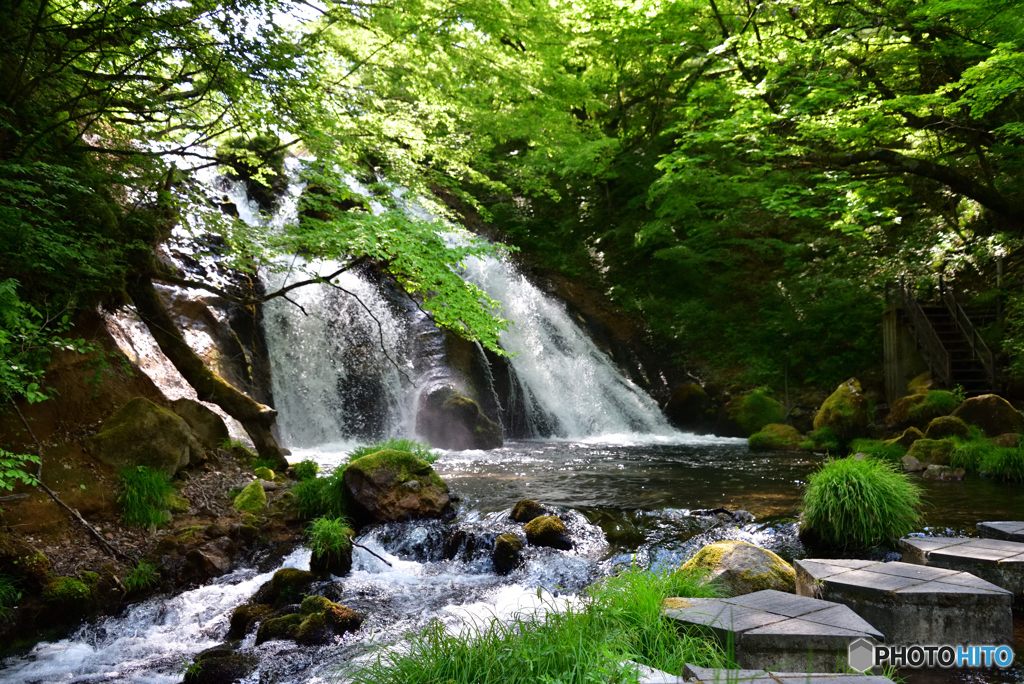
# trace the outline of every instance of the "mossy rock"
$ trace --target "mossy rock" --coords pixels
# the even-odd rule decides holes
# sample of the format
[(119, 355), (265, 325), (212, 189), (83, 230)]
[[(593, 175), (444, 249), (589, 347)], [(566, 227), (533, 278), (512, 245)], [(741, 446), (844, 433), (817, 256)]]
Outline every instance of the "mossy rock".
[(994, 393), (971, 398), (965, 401), (951, 414), (968, 424), (977, 426), (988, 436), (992, 437), (1008, 433), (1020, 433), (1024, 427), (1024, 416), (1008, 402)]
[(178, 495), (171, 494), (164, 498), (168, 509), (175, 514), (182, 514), (187, 513), (190, 509), (191, 505), (188, 499)]
[(346, 491), (353, 504), (353, 512), (361, 523), (406, 521), (416, 519), (442, 518), (451, 512), (451, 501), (447, 486), (430, 465), (408, 452), (395, 450), (383, 450), (354, 460), (344, 469), (343, 480)]
[(216, 413), (199, 402), (185, 398), (172, 402), (171, 409), (189, 425), (191, 431), (202, 447), (212, 450), (218, 449), (230, 436), (224, 420)]
[(501, 427), (485, 415), (477, 402), (463, 395), (455, 388), (446, 386), (434, 390), (421, 396), (417, 410), (416, 431), (425, 437), (433, 447), (458, 450), (473, 449), (489, 450), (501, 447), (503, 443)]
[(950, 456), (955, 446), (951, 440), (945, 439), (928, 439), (926, 438), (915, 441), (905, 456), (914, 458), (924, 464), (931, 464), (944, 465), (948, 464)]
[(117, 471), (142, 466), (171, 475), (189, 464), (191, 431), (188, 423), (175, 413), (141, 397), (133, 399), (103, 422), (100, 431), (86, 441), (90, 453), (99, 461)]
[(267, 604), (277, 607), (297, 603), (303, 599), (316, 579), (316, 575), (312, 572), (290, 568), (284, 568), (277, 571), (270, 580), (258, 589), (250, 603), (255, 604)]
[(732, 596), (736, 596), (769, 589), (791, 593), (795, 592), (796, 575), (792, 566), (772, 552), (742, 541), (723, 541), (704, 546), (695, 556), (682, 566), (682, 570), (701, 569), (709, 571), (716, 575)]
[(234, 499), (233, 507), (239, 511), (255, 514), (260, 512), (266, 507), (267, 501), (266, 493), (260, 481), (256, 480), (247, 485)]
[(507, 575), (522, 564), (522, 558), (523, 542), (514, 534), (506, 533), (500, 535), (495, 539), (492, 559), (496, 572), (500, 575)]
[(268, 481), (274, 481), (276, 477), (275, 472), (269, 468), (265, 467), (259, 467), (254, 470), (255, 476), (261, 480)]
[(907, 389), (910, 394), (924, 393), (935, 388), (936, 384), (932, 376), (931, 371), (925, 371), (908, 382)]
[(19, 536), (7, 528), (0, 528), (0, 572), (21, 581), (23, 589), (36, 590), (43, 588), (50, 580), (49, 571), (50, 564), (47, 557)]
[(299, 628), (305, 618), (301, 615), (297, 613), (280, 617), (267, 619), (261, 623), (258, 629), (255, 644), (258, 645), (267, 641), (278, 640), (290, 640), (294, 641), (297, 637)]
[(748, 437), (759, 431), (767, 425), (775, 423), (782, 423), (785, 419), (785, 409), (781, 403), (767, 396), (766, 392), (762, 390), (756, 390), (747, 394), (735, 397), (726, 404), (725, 411), (729, 419), (739, 430), (743, 435)]
[(797, 451), (801, 449), (801, 444), (805, 439), (795, 427), (783, 424), (774, 423), (767, 425), (748, 439), (748, 446), (753, 451)]
[(513, 507), (510, 515), (511, 519), (517, 522), (525, 524), (536, 518), (546, 514), (547, 510), (540, 504), (534, 500), (530, 499), (521, 499)]
[(925, 437), (924, 433), (916, 427), (908, 427), (896, 438), (884, 441), (888, 445), (898, 445), (908, 450), (914, 442)]
[(702, 430), (710, 423), (708, 412), (711, 405), (710, 399), (703, 387), (694, 383), (689, 383), (677, 388), (666, 403), (663, 410), (666, 417), (673, 426), (683, 430)]
[(222, 645), (200, 653), (193, 660), (193, 665), (187, 669), (184, 677), (183, 684), (232, 684), (244, 679), (254, 672), (258, 666), (259, 660), (257, 656), (251, 653), (237, 652), (230, 647)]
[(232, 640), (241, 638), (254, 628), (256, 624), (272, 617), (275, 611), (271, 605), (263, 604), (246, 604), (236, 608), (231, 615), (227, 637)]
[(969, 426), (962, 420), (954, 416), (941, 416), (932, 420), (928, 425), (925, 436), (928, 439), (934, 440), (953, 437), (964, 439), (969, 439), (971, 435)]
[(349, 547), (338, 551), (321, 554), (314, 554), (311, 556), (310, 565), (311, 570), (318, 573), (328, 573), (340, 577), (349, 573), (352, 565), (352, 549), (350, 545)]
[(823, 403), (814, 419), (813, 427), (817, 430), (828, 428), (845, 443), (866, 433), (869, 422), (867, 397), (863, 393), (859, 381), (854, 377), (841, 384)]
[(53, 579), (45, 587), (42, 593), (42, 600), (53, 608), (62, 610), (77, 616), (87, 613), (94, 606), (95, 594), (95, 586), (91, 587), (87, 582), (75, 577), (58, 577)]
[(525, 528), (528, 543), (535, 546), (543, 546), (565, 550), (571, 550), (572, 542), (568, 535), (568, 531), (563, 522), (557, 517), (548, 515), (536, 518), (527, 524)]
[(935, 418), (953, 413), (958, 401), (951, 392), (944, 390), (930, 390), (900, 398), (894, 403), (886, 420), (886, 426), (897, 428), (912, 426), (923, 429)]

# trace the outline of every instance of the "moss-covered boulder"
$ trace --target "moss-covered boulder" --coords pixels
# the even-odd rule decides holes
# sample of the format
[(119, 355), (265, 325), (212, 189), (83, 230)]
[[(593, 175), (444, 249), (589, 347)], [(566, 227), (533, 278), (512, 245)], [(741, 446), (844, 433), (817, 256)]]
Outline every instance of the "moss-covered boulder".
[(19, 582), (22, 588), (34, 591), (42, 589), (50, 580), (48, 573), (50, 564), (46, 556), (10, 529), (5, 526), (0, 529), (0, 573), (11, 577)]
[(445, 517), (451, 510), (451, 501), (447, 486), (430, 465), (408, 452), (393, 450), (383, 450), (351, 461), (343, 473), (343, 482), (353, 505), (353, 512), (358, 521), (362, 523), (402, 521)]
[(495, 539), (492, 558), (496, 573), (506, 575), (522, 564), (522, 554), (523, 546), (522, 541), (514, 534), (506, 533), (500, 535)]
[(275, 610), (271, 605), (263, 604), (243, 604), (235, 609), (232, 613), (229, 623), (228, 639), (232, 640), (241, 638), (254, 629), (257, 624), (273, 616)]
[(271, 482), (275, 480), (276, 474), (274, 471), (269, 468), (265, 467), (259, 467), (254, 469), (254, 475), (258, 478), (262, 480)]
[(947, 390), (927, 390), (901, 398), (894, 403), (886, 420), (886, 425), (891, 428), (917, 427), (923, 430), (932, 419), (939, 417), (949, 415), (960, 405), (960, 396)]
[(298, 630), (305, 617), (298, 613), (294, 613), (287, 615), (274, 618), (270, 618), (262, 622), (258, 628), (255, 642), (256, 646), (267, 641), (278, 640), (295, 640), (298, 634)]
[(996, 436), (1007, 433), (1019, 433), (1024, 427), (1024, 416), (1007, 401), (998, 395), (990, 394), (966, 399), (952, 414), (968, 424), (977, 426), (988, 436)]
[(95, 587), (78, 577), (54, 577), (45, 587), (42, 593), (42, 601), (53, 609), (61, 611), (71, 616), (79, 617), (89, 612), (95, 606)]
[(316, 578), (315, 574), (311, 572), (292, 568), (284, 568), (275, 572), (272, 578), (259, 588), (249, 603), (254, 604), (267, 604), (276, 608), (281, 606), (300, 602), (309, 590)]
[(749, 448), (753, 451), (798, 451), (805, 438), (795, 427), (783, 424), (774, 423), (767, 425), (748, 439)]
[(886, 445), (897, 445), (907, 449), (916, 441), (924, 438), (924, 433), (916, 427), (908, 427), (896, 438), (884, 441)]
[(568, 531), (563, 522), (557, 517), (548, 515), (536, 518), (527, 524), (525, 528), (528, 543), (535, 546), (543, 546), (565, 550), (571, 550), (572, 542), (568, 535)]
[(844, 442), (866, 434), (869, 421), (867, 397), (863, 393), (859, 381), (854, 377), (841, 384), (823, 403), (815, 417), (813, 425), (816, 431), (827, 427)]
[(416, 431), (427, 439), (433, 447), (458, 450), (473, 449), (489, 450), (501, 447), (503, 443), (501, 427), (484, 414), (477, 403), (451, 387), (445, 386), (423, 394), (420, 399), (416, 418)]
[(202, 446), (207, 449), (214, 450), (221, 447), (224, 442), (229, 439), (229, 433), (223, 419), (216, 413), (199, 402), (190, 399), (182, 398), (173, 402), (171, 407), (175, 414), (181, 417), (189, 426), (193, 434)]
[(310, 567), (312, 571), (320, 573), (328, 573), (340, 577), (349, 573), (352, 566), (352, 546), (325, 553), (312, 553), (310, 561)]
[(712, 418), (709, 414), (711, 403), (710, 399), (703, 387), (694, 383), (681, 385), (674, 391), (663, 408), (665, 416), (673, 426), (686, 431), (702, 431), (707, 428)]
[(729, 422), (733, 429), (737, 430), (736, 434), (747, 437), (759, 431), (768, 424), (781, 423), (785, 420), (785, 410), (782, 404), (767, 395), (767, 391), (759, 389), (733, 398), (725, 405), (724, 410)]
[(547, 510), (540, 504), (534, 500), (530, 499), (521, 499), (514, 505), (510, 515), (511, 519), (517, 522), (525, 524), (538, 517), (547, 514)]
[(187, 422), (170, 410), (163, 408), (144, 398), (137, 396), (103, 422), (99, 432), (86, 441), (90, 453), (99, 461), (117, 471), (137, 466), (145, 466), (171, 475), (190, 463), (190, 446), (191, 430)]
[(262, 511), (267, 506), (267, 498), (266, 493), (260, 480), (255, 480), (245, 487), (234, 499), (233, 506), (238, 511), (256, 514)]
[(992, 438), (990, 440), (994, 446), (1004, 448), (1015, 448), (1019, 446), (1020, 442), (1020, 435), (1017, 433), (1005, 433)]
[(772, 552), (742, 541), (723, 541), (704, 546), (695, 556), (681, 567), (685, 570), (702, 568), (715, 574), (733, 597), (768, 589), (786, 592), (795, 592), (796, 575), (793, 567)]
[(251, 653), (236, 651), (229, 646), (219, 646), (202, 652), (195, 657), (192, 664), (185, 670), (183, 684), (231, 684), (243, 680), (255, 671), (259, 663), (258, 657)]
[(309, 596), (302, 600), (299, 612), (265, 620), (257, 630), (256, 645), (271, 640), (292, 640), (305, 645), (319, 645), (329, 643), (335, 635), (357, 630), (362, 622), (362, 617), (353, 610), (333, 602), (323, 596)]
[(954, 437), (959, 438), (966, 439), (970, 437), (970, 430), (968, 425), (962, 420), (954, 416), (941, 416), (934, 419), (929, 423), (925, 433), (927, 439), (934, 440)]
[(907, 391), (911, 394), (923, 393), (936, 388), (936, 383), (932, 376), (931, 371), (925, 371), (909, 381), (907, 385)]
[(905, 458), (908, 457), (914, 458), (923, 464), (929, 464), (946, 465), (955, 446), (952, 440), (944, 439), (928, 439), (926, 438), (915, 441), (908, 451)]

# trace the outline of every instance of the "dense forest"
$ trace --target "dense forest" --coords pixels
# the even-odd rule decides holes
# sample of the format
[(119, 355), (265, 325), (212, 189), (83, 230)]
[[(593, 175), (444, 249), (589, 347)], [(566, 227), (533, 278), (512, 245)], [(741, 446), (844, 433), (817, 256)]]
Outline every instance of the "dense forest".
[[(927, 289), (942, 275), (978, 302), (1000, 301), (1004, 318), (985, 331), (1018, 377), (1024, 374), (1024, 299), (1019, 266), (1024, 207), (1024, 13), (1014, 0), (816, 0), (803, 4), (733, 0), (534, 2), (397, 0), (316, 3), (246, 0), (189, 2), (5, 0), (0, 8), (0, 316), (0, 386), (5, 397), (43, 398), (40, 376), (50, 349), (78, 343), (66, 334), (78, 311), (134, 305), (148, 323), (162, 321), (152, 283), (176, 281), (156, 254), (173, 233), (217, 233), (217, 256), (242, 273), (271, 270), (282, 253), (336, 260), (345, 268), (372, 261), (390, 272), (441, 324), (495, 349), (504, 323), (498, 305), (451, 272), (466, 255), (496, 249), (483, 243), (447, 246), (434, 226), (401, 212), (396, 187), (418, 195), (436, 215), (457, 221), (468, 211), (487, 222), (527, 262), (590, 283), (646, 323), (653, 343), (700, 377), (779, 386), (784, 382), (829, 386), (880, 364), (880, 325), (885, 283), (905, 275)], [(306, 192), (297, 225), (262, 231), (220, 214), (194, 178), (196, 168), (229, 166), (272, 189), (286, 155), (301, 157)], [(189, 381), (259, 434), (260, 408), (193, 365)], [(389, 210), (369, 213), (347, 183), (353, 176), (372, 189)], [(160, 346), (184, 369), (194, 362), (171, 330)], [(262, 301), (288, 293), (233, 292), (240, 302)]]

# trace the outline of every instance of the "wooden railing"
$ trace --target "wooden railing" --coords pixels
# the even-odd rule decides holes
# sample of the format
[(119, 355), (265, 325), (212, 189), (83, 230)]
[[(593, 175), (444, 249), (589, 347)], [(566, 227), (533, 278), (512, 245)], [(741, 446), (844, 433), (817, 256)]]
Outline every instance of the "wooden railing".
[(952, 291), (948, 286), (944, 278), (940, 277), (940, 292), (942, 299), (953, 318), (957, 327), (969, 344), (973, 357), (979, 361), (984, 366), (990, 388), (996, 388), (996, 367), (994, 355), (982, 338), (962, 307), (956, 299)]
[(949, 387), (953, 385), (951, 358), (949, 354), (913, 292), (911, 285), (903, 278), (888, 291), (895, 297), (895, 302), (904, 312), (924, 360), (942, 386)]

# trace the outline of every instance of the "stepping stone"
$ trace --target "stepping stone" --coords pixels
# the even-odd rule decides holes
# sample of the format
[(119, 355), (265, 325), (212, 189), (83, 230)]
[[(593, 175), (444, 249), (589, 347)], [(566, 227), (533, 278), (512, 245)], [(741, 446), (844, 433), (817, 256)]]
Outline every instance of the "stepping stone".
[(988, 522), (979, 522), (976, 526), (982, 537), (984, 537), (1016, 542), (1024, 542), (1024, 521), (992, 521)]
[(892, 644), (1012, 644), (1013, 628), (1011, 608), (1013, 593), (969, 573), (950, 569), (897, 562), (884, 563), (874, 561), (852, 560), (805, 559), (794, 562), (797, 578), (797, 594), (843, 603), (884, 633), (886, 642)]
[[(793, 672), (766, 672), (762, 670), (722, 669), (705, 668), (687, 664), (683, 673), (690, 682), (705, 684), (875, 684), (892, 684), (892, 680), (880, 676), (856, 674), (801, 673)], [(646, 680), (640, 680), (644, 684)]]
[(625, 661), (637, 672), (639, 679), (639, 684), (686, 684), (683, 677), (671, 674), (667, 672), (649, 667), (632, 661)]
[(905, 562), (959, 571), (968, 572), (1011, 592), (1018, 598), (1024, 597), (1024, 543), (994, 539), (958, 538), (922, 538), (912, 537), (899, 540), (899, 546)]
[(860, 638), (881, 640), (882, 634), (846, 606), (818, 599), (772, 590), (765, 590), (729, 599), (667, 599), (664, 614), (675, 621), (680, 630), (692, 627), (708, 628), (724, 648), (734, 652), (734, 660), (743, 668), (766, 671), (826, 672), (846, 668), (849, 643)]

